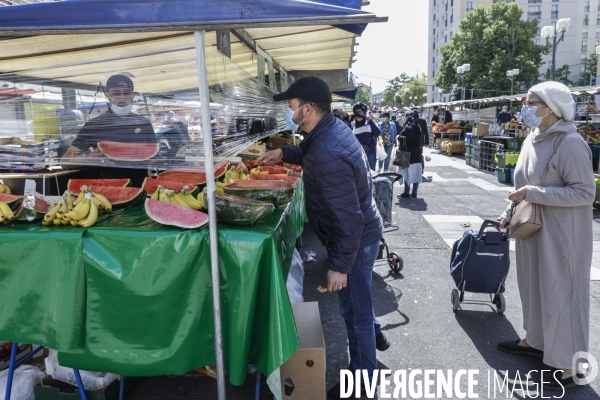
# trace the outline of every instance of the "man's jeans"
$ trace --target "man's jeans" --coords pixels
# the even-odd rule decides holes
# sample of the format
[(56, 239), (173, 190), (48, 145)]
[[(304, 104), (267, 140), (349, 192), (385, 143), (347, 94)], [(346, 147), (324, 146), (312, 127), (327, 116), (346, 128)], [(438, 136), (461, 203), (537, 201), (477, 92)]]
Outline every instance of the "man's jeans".
[(354, 263), (347, 277), (347, 287), (338, 292), (338, 302), (341, 315), (345, 320), (349, 343), (350, 361), (349, 370), (367, 370), (370, 378), (377, 364), (375, 337), (381, 333), (381, 326), (374, 313), (371, 289), (374, 263), (379, 251), (379, 241), (372, 245), (359, 249)]

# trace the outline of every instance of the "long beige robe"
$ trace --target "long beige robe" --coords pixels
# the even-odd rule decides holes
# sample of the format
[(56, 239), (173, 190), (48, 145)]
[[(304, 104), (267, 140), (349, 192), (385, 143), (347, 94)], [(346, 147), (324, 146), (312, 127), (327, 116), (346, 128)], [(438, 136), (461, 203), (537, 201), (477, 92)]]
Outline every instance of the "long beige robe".
[[(561, 120), (545, 132), (533, 131), (525, 141), (515, 171), (515, 185), (517, 189), (527, 187), (526, 200), (541, 205), (542, 229), (526, 240), (516, 240), (517, 275), (527, 341), (532, 347), (544, 351), (544, 363), (555, 368), (572, 369), (572, 357), (577, 351), (588, 351), (589, 335), (590, 284), (590, 272), (593, 248), (593, 222), (592, 205), (595, 195), (595, 188), (591, 150), (576, 131), (575, 125)], [(555, 145), (563, 134), (567, 134), (554, 157), (553, 153)], [(543, 186), (539, 186), (544, 170), (550, 161), (550, 167)], [(509, 216), (509, 209), (503, 216)]]

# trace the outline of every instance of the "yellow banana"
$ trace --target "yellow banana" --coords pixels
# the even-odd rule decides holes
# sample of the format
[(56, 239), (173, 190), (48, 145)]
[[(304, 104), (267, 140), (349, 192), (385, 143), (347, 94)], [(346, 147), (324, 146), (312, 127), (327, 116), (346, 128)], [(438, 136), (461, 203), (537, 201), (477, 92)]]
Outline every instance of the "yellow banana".
[(4, 215), (0, 215), (0, 222), (3, 222), (7, 220), (6, 216)]
[(107, 213), (111, 213), (112, 211), (112, 205), (105, 196), (101, 195), (102, 194), (93, 193), (93, 198), (99, 201), (102, 205), (102, 209)]
[(75, 220), (81, 220), (85, 219), (88, 215), (91, 207), (91, 204), (93, 204), (92, 197), (91, 193), (87, 192), (81, 208), (79, 210), (75, 209), (69, 213), (70, 217)]
[(14, 214), (10, 208), (7, 203), (0, 201), (0, 212), (5, 216), (7, 220), (11, 220), (14, 218)]
[(159, 193), (159, 188), (163, 187), (159, 185), (155, 191), (151, 196), (151, 199), (155, 200), (159, 200), (159, 196), (160, 192)]
[(7, 194), (11, 194), (11, 191), (9, 187), (5, 185), (3, 185), (4, 187), (4, 193)]
[(66, 190), (63, 195), (65, 198), (66, 196), (67, 207), (70, 212), (74, 207), (72, 194), (70, 191)]
[(62, 219), (61, 222), (62, 220), (62, 225), (70, 225), (70, 224), (72, 220), (66, 221), (68, 220)]
[(242, 171), (239, 171), (237, 174), (237, 179), (244, 180), (248, 180), (248, 178), (246, 174)]
[(92, 200), (94, 203), (99, 209), (100, 210), (104, 208), (102, 203), (97, 198), (93, 196)]
[(197, 200), (200, 204), (202, 209), (206, 209), (206, 207), (204, 201), (204, 196), (205, 192), (203, 189), (197, 196)]
[(157, 198), (161, 201), (166, 201), (167, 195), (167, 191), (160, 185), (159, 185), (157, 190), (159, 191), (159, 198)]
[(222, 188), (225, 186), (227, 186), (227, 184), (223, 182), (216, 182), (216, 186)]
[(60, 207), (55, 216), (55, 219), (62, 219), (64, 215), (66, 215), (69, 211), (67, 207), (66, 200), (65, 198), (61, 198), (60, 203), (61, 203)]
[(71, 210), (68, 214), (69, 217), (73, 219), (72, 214), (73, 212), (77, 213), (81, 213), (83, 210), (84, 205), (84, 201), (81, 201), (80, 203), (75, 206), (73, 210)]
[(174, 199), (175, 199), (176, 203), (187, 208), (193, 208), (182, 198), (181, 194), (175, 194), (171, 197)]
[(62, 200), (59, 200), (48, 213), (45, 214), (44, 219), (45, 220), (51, 221), (56, 218), (55, 217), (57, 213), (61, 206), (60, 201)]
[(91, 226), (97, 221), (98, 215), (98, 209), (96, 205), (95, 205), (93, 201), (90, 201), (90, 205), (89, 214), (86, 219), (83, 220), (79, 222), (79, 226), (86, 228)]
[(73, 203), (74, 206), (78, 205), (81, 201), (82, 202), (85, 197), (86, 192), (87, 194), (88, 188), (86, 185), (83, 185), (80, 189), (80, 193), (77, 198)]
[(53, 225), (53, 220), (44, 220), (46, 219), (42, 220), (42, 225), (47, 226)]
[(79, 226), (79, 221), (75, 220), (71, 220), (69, 223), (73, 226)]
[(173, 196), (175, 195), (174, 191), (172, 190), (168, 190), (167, 193), (165, 200), (166, 201), (174, 204), (178, 204), (174, 198)]
[(0, 193), (5, 193), (5, 187), (3, 183), (0, 183)]
[(216, 192), (224, 193), (224, 189), (221, 187), (217, 187), (216, 190)]
[(62, 225), (62, 219), (55, 219), (53, 222), (54, 225)]
[(192, 208), (198, 210), (202, 208), (202, 204), (192, 196), (189, 190), (185, 191), (185, 190), (180, 193), (180, 197)]

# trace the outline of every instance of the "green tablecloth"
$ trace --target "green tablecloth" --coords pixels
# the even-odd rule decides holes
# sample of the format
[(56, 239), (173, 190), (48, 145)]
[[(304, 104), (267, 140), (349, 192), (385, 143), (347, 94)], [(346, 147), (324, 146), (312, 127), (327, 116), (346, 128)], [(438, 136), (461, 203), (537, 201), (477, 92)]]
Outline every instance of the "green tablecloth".
[[(71, 227), (44, 227), (40, 224), (18, 224), (0, 229), (0, 340), (40, 344), (59, 350), (60, 364), (87, 370), (112, 372), (130, 376), (146, 376), (184, 373), (199, 366), (215, 364), (209, 240), (208, 229), (184, 230), (159, 225), (147, 217), (142, 206), (137, 206), (106, 218), (87, 230)], [(279, 209), (253, 227), (236, 227), (219, 224), (219, 245), (225, 366), (232, 384), (240, 385), (244, 382), (248, 360), (263, 373), (269, 375), (293, 354), (298, 345), (298, 338), (286, 288), (286, 281), (296, 238), (301, 234), (305, 220), (303, 187), (301, 182), (293, 199), (285, 210)]]

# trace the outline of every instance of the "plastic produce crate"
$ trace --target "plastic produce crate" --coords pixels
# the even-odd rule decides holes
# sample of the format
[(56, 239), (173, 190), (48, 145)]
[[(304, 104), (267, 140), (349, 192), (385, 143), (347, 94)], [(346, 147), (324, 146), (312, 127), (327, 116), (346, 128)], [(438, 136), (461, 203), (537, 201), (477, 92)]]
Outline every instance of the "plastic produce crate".
[(498, 180), (501, 183), (506, 183), (510, 184), (511, 182), (511, 177), (510, 168), (497, 168)]
[(519, 157), (519, 153), (515, 152), (500, 152), (496, 154), (498, 166), (500, 168), (508, 168), (516, 166)]
[(507, 143), (508, 150), (517, 151), (517, 152), (521, 150), (522, 145), (524, 141), (524, 139), (515, 139), (511, 140), (508, 140)]

